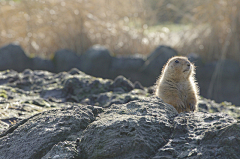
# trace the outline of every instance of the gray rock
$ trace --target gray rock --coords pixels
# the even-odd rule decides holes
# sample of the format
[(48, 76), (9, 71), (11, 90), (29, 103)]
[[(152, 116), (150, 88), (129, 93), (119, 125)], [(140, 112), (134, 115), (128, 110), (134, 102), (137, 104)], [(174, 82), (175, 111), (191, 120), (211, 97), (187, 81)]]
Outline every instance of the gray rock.
[(134, 86), (131, 81), (130, 81), (123, 76), (119, 75), (121, 76), (116, 77), (116, 78), (113, 83), (112, 86), (114, 88), (121, 88), (125, 91), (128, 92), (134, 89)]
[(112, 58), (112, 62), (109, 73), (109, 77), (113, 79), (118, 76), (121, 75), (122, 75), (129, 78), (127, 79), (131, 79), (131, 81), (135, 81), (139, 80), (139, 79), (143, 81), (144, 80), (143, 77), (144, 76), (141, 71), (142, 66), (143, 66), (145, 61), (143, 56), (134, 55), (132, 56), (120, 56), (114, 57)]
[(87, 50), (82, 56), (83, 59), (82, 70), (88, 74), (93, 75), (97, 77), (101, 77), (105, 78), (109, 76), (109, 72), (111, 63), (112, 62), (112, 58), (109, 51), (104, 47), (100, 45), (94, 45), (94, 46)]
[(134, 88), (136, 89), (140, 89), (144, 90), (144, 87), (142, 86), (140, 82), (136, 81), (134, 83)]
[(77, 157), (75, 156), (78, 156), (79, 151), (78, 151), (76, 147), (77, 147), (76, 142), (74, 141), (63, 141), (65, 142), (60, 142), (52, 147), (52, 149), (43, 157), (41, 158), (44, 159), (72, 159)]
[(194, 63), (195, 66), (199, 67), (204, 65), (204, 64), (201, 58), (198, 54), (194, 53), (191, 53), (187, 55), (187, 57), (190, 62)]
[[(156, 97), (146, 97), (152, 89), (134, 89), (134, 85), (130, 81), (123, 77), (119, 77), (115, 81), (93, 77), (86, 74), (76, 69), (56, 74), (45, 71), (33, 71), (27, 68), (24, 72), (20, 73), (13, 71), (8, 71), (0, 72), (0, 81), (2, 81), (0, 88), (0, 113), (6, 117), (0, 117), (0, 131), (5, 130), (0, 135), (0, 158), (91, 158), (237, 158), (240, 154), (238, 148), (240, 145), (239, 139), (240, 133), (240, 128), (239, 123), (232, 117), (239, 118), (239, 108), (234, 106), (230, 103), (226, 102), (218, 104), (213, 101), (201, 98), (199, 107), (201, 112), (178, 114), (175, 108)], [(121, 90), (114, 92), (113, 88)], [(5, 125), (11, 125), (7, 130)], [(229, 115), (219, 113), (221, 112), (228, 113)], [(59, 108), (54, 110), (51, 108)]]
[[(44, 88), (45, 86), (49, 88), (49, 86), (47, 86), (48, 81), (51, 80), (51, 79), (53, 75), (52, 73), (45, 71), (37, 70), (39, 71), (33, 71), (29, 69), (27, 69), (22, 73), (17, 74), (9, 79), (8, 78), (8, 83), (5, 85), (8, 85), (12, 87), (16, 87), (21, 89), (25, 91), (36, 90), (40, 90)], [(9, 72), (5, 71), (9, 74), (13, 72)]]
[(68, 71), (73, 68), (77, 68), (80, 69), (81, 67), (81, 63), (82, 61), (80, 57), (75, 53), (71, 51), (66, 49), (62, 49), (62, 50), (57, 51), (54, 56), (53, 61), (54, 64), (56, 69), (54, 72), (57, 72)]
[(105, 80), (95, 79), (90, 76), (83, 73), (82, 74), (73, 76), (70, 76), (64, 79), (63, 80), (63, 87), (64, 85), (63, 91), (68, 95), (74, 96), (79, 99), (77, 100), (81, 100), (84, 98), (94, 94), (98, 94), (103, 92), (107, 92), (109, 90), (110, 82), (109, 80)]
[(177, 55), (177, 51), (176, 51), (170, 47), (162, 45), (159, 45), (147, 58), (147, 59), (141, 69), (142, 74), (144, 74), (140, 77), (143, 79), (138, 79), (143, 85), (148, 87), (151, 86), (155, 83), (157, 78), (160, 74), (163, 67), (165, 65), (169, 58), (170, 58)]
[(159, 149), (154, 158), (154, 159), (167, 158), (237, 158), (240, 154), (240, 153), (235, 146), (239, 147), (240, 143), (237, 139), (237, 137), (240, 133), (239, 134), (240, 125), (231, 117), (224, 114), (218, 113), (213, 114), (203, 113), (194, 113), (180, 114), (174, 119), (173, 123), (174, 129), (171, 137), (165, 145)]
[(238, 63), (234, 61), (230, 60), (220, 60), (222, 61), (208, 63), (203, 66), (196, 69), (196, 75), (200, 88), (200, 94), (205, 97), (208, 98), (216, 100), (217, 102), (230, 101), (238, 105), (240, 104), (239, 98), (237, 94), (239, 94), (240, 87), (239, 83), (240, 77), (240, 67)]
[(218, 63), (220, 66), (220, 73), (219, 71), (221, 78), (228, 80), (226, 79), (240, 79), (240, 66), (238, 62), (232, 60), (226, 59), (224, 60), (223, 60), (218, 61)]
[(118, 56), (113, 58), (113, 63), (112, 61), (111, 69), (114, 71), (123, 71), (121, 70), (127, 71), (131, 70), (132, 71), (139, 71), (139, 70), (143, 65), (145, 61), (143, 57), (142, 56), (138, 56), (136, 55), (134, 56)]
[(177, 51), (168, 46), (160, 45), (148, 56), (146, 61), (142, 69), (142, 70), (148, 74), (152, 75), (157, 77), (158, 76), (160, 75), (162, 68), (170, 58), (177, 55)]
[(21, 46), (13, 44), (9, 44), (9, 45), (4, 46), (0, 48), (0, 69), (1, 71), (9, 69), (12, 69), (16, 71), (22, 71), (30, 66), (30, 58), (27, 57), (25, 53), (22, 49)]
[(199, 111), (202, 112), (209, 112), (213, 113), (220, 112), (226, 113), (233, 117), (237, 119), (240, 119), (240, 110), (238, 106), (231, 105), (233, 104), (229, 102), (222, 102), (219, 104), (212, 100), (207, 99), (203, 98), (199, 100), (199, 105), (198, 103)]
[(177, 111), (170, 105), (162, 103), (161, 99), (153, 98), (147, 98), (140, 101), (134, 101), (127, 104), (113, 105), (104, 113), (102, 114), (100, 119), (90, 124), (87, 129), (83, 132), (81, 140), (79, 144), (82, 150), (81, 157), (84, 158), (151, 158), (157, 150), (158, 147), (164, 146), (169, 137), (173, 128), (169, 121), (173, 119), (177, 115)]
[(117, 77), (114, 81), (105, 79), (97, 78), (92, 78), (92, 77), (81, 72), (80, 74), (76, 74), (72, 76), (65, 77), (62, 82), (63, 84), (63, 93), (67, 96), (66, 100), (70, 102), (79, 102), (83, 104), (97, 105), (103, 107), (108, 107), (113, 104), (116, 103), (120, 104), (129, 102), (130, 101), (140, 99), (147, 96), (147, 91), (143, 90), (142, 91), (142, 92), (132, 90), (134, 89), (134, 88), (133, 84), (128, 80), (124, 77), (122, 76)]
[(0, 72), (0, 85), (6, 84), (6, 83), (15, 81), (18, 77), (18, 73), (16, 71), (12, 70), (8, 70)]
[[(75, 133), (80, 132), (86, 128), (94, 119), (92, 111), (86, 107), (76, 107), (71, 107), (60, 110), (53, 110), (46, 112), (41, 113), (30, 118), (11, 131), (8, 132), (0, 138), (0, 149), (1, 159), (17, 159), (21, 158), (22, 159), (33, 158), (37, 159), (42, 157), (47, 154), (51, 150), (52, 146), (57, 152), (60, 146), (62, 141), (66, 140), (69, 136)], [(66, 158), (70, 158), (69, 154)], [(53, 145), (58, 144), (58, 147)], [(67, 149), (61, 150), (63, 151)], [(61, 153), (58, 154), (61, 155)]]
[(31, 59), (31, 66), (29, 68), (33, 70), (44, 70), (52, 72), (56, 71), (55, 70), (55, 68), (53, 62), (50, 60), (44, 59), (39, 57), (35, 57)]
[(146, 98), (139, 101), (134, 101), (124, 104), (112, 105), (108, 110), (101, 114), (99, 119), (91, 123), (86, 130), (83, 131), (80, 144), (79, 145), (82, 152), (80, 155), (81, 158), (190, 158), (219, 158), (217, 157), (228, 158), (235, 157), (240, 154), (237, 148), (240, 144), (238, 141), (239, 130), (240, 126), (235, 119), (227, 115), (219, 113), (212, 114), (199, 112), (197, 113), (182, 113), (178, 115), (176, 111), (172, 106), (165, 104), (158, 98)]
[[(80, 56), (69, 50), (64, 49), (56, 52), (53, 60), (49, 60), (38, 57), (30, 58), (27, 56), (19, 45), (11, 44), (0, 48), (0, 70), (12, 69), (18, 71), (23, 71), (24, 69), (41, 70), (46, 70), (52, 72), (68, 71), (74, 67), (91, 75), (103, 78), (115, 79), (117, 76), (122, 75), (133, 82), (138, 81), (145, 87), (149, 87), (153, 85), (160, 74), (163, 66), (167, 61), (170, 58), (177, 55), (177, 52), (173, 49), (167, 46), (162, 45), (156, 48), (147, 58), (137, 55), (130, 56), (112, 57), (109, 52), (104, 46), (96, 45), (91, 48), (84, 54)], [(201, 57), (194, 53), (190, 53), (188, 56), (189, 60), (196, 64), (196, 77), (200, 87), (200, 93), (202, 96), (218, 101), (216, 102), (230, 101), (236, 105), (240, 105), (239, 91), (240, 87), (239, 83), (240, 77), (240, 67), (239, 63), (233, 60), (228, 60), (228, 59), (212, 62), (207, 62), (202, 60)], [(26, 88), (26, 85), (31, 85), (33, 81), (32, 76), (22, 78), (22, 77), (17, 74), (10, 77), (0, 79), (0, 84), (6, 83), (8, 82), (15, 83), (18, 88), (22, 87)], [(124, 92), (124, 89), (116, 87), (115, 92)], [(68, 74), (75, 75), (76, 71)], [(24, 90), (30, 90), (29, 88)]]
[(82, 72), (76, 68), (72, 68), (68, 73), (72, 75), (80, 75), (84, 73)]

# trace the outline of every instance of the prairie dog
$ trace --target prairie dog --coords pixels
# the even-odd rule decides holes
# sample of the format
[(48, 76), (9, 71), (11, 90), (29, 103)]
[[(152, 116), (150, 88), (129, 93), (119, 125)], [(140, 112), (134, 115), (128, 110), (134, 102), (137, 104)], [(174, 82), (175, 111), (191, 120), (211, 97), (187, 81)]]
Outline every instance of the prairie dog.
[(198, 88), (194, 75), (195, 75), (195, 67), (186, 57), (180, 56), (177, 56), (170, 58), (164, 67), (163, 66), (162, 72), (159, 78), (156, 83), (156, 88), (155, 95), (159, 97), (165, 102), (174, 106), (178, 113), (184, 112), (188, 112), (197, 110), (198, 98), (199, 91)]

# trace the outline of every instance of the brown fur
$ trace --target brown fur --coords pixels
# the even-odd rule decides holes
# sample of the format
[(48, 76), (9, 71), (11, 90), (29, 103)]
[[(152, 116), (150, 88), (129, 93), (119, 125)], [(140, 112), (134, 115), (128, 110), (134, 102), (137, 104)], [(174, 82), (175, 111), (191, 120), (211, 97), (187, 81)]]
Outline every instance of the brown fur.
[[(179, 56), (175, 56), (168, 60), (168, 61), (164, 67), (163, 67), (161, 75), (156, 83), (156, 88), (155, 95), (159, 97), (165, 102), (174, 106), (178, 113), (183, 112), (188, 112), (197, 110), (198, 98), (198, 89), (197, 84), (194, 77), (195, 73), (195, 66), (191, 63), (190, 63), (186, 57)], [(178, 63), (175, 62), (177, 59)]]

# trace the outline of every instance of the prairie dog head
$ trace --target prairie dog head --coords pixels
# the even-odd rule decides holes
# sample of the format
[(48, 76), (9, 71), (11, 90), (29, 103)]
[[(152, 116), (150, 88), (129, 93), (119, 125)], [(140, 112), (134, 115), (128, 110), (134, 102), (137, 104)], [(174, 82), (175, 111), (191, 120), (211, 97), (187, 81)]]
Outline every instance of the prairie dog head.
[(178, 79), (185, 79), (189, 78), (192, 73), (193, 73), (194, 69), (194, 65), (185, 57), (180, 56), (176, 56), (172, 58), (168, 60), (168, 61), (164, 68), (163, 73), (169, 77), (171, 78)]

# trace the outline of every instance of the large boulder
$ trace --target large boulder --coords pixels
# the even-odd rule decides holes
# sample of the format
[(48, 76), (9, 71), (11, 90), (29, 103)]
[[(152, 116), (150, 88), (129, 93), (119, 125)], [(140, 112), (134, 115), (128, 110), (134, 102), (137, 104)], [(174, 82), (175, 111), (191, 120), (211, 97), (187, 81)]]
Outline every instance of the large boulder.
[(124, 104), (115, 104), (110, 107), (105, 109), (94, 106), (82, 106), (75, 103), (67, 103), (72, 106), (63, 109), (51, 110), (37, 114), (29, 118), (23, 120), (14, 125), (0, 135), (0, 159), (11, 158), (92, 158), (152, 158), (156, 159), (165, 158), (237, 158), (240, 154), (238, 148), (240, 145), (239, 139), (240, 131), (240, 125), (236, 120), (226, 114), (218, 113), (205, 113), (199, 112), (178, 114), (174, 107), (165, 103), (161, 99), (154, 97), (149, 97), (141, 100), (137, 100)]
[(112, 58), (108, 49), (107, 50), (104, 46), (98, 45), (94, 45), (94, 46), (90, 48), (82, 55), (83, 61), (82, 70), (88, 74), (104, 78), (109, 77), (109, 73), (110, 67), (112, 60)]
[(163, 67), (165, 65), (169, 58), (170, 58), (177, 55), (177, 51), (170, 47), (162, 45), (160, 45), (148, 56), (141, 70), (145, 75), (144, 80), (140, 81), (146, 86), (150, 86), (153, 85), (156, 81), (156, 79), (160, 74)]
[(204, 64), (202, 58), (197, 54), (195, 53), (191, 53), (187, 55), (188, 60), (193, 63), (196, 67), (202, 67)]
[(111, 69), (113, 69), (115, 71), (122, 70), (126, 70), (126, 71), (130, 70), (135, 71), (139, 71), (139, 70), (143, 65), (145, 61), (143, 56), (139, 55), (135, 54), (137, 55), (127, 56), (118, 56), (114, 58), (113, 59), (112, 66), (111, 64)]
[(54, 56), (53, 61), (53, 62), (55, 66), (55, 71), (53, 72), (57, 72), (68, 71), (73, 68), (77, 68), (80, 69), (81, 67), (81, 59), (77, 54), (70, 50), (66, 49), (62, 49), (62, 50), (57, 51)]
[(50, 60), (44, 59), (39, 57), (35, 57), (31, 59), (31, 67), (30, 65), (29, 69), (36, 70), (44, 70), (52, 72), (56, 71), (55, 70), (55, 68), (53, 62)]
[(177, 55), (177, 51), (170, 47), (162, 45), (160, 45), (148, 56), (143, 68), (142, 68), (144, 72), (148, 72), (146, 73), (156, 76), (160, 75), (162, 68), (170, 58)]
[(59, 110), (53, 110), (46, 112), (41, 113), (27, 119), (22, 122), (18, 123), (19, 125), (10, 129), (1, 135), (0, 142), (0, 153), (1, 151), (0, 159), (5, 159), (9, 158), (14, 159), (28, 159), (26, 158), (33, 159), (31, 158), (39, 159), (48, 153), (54, 145), (62, 141), (66, 140), (69, 136), (74, 134), (79, 133), (83, 130), (94, 120), (94, 116), (91, 109), (84, 107), (79, 107), (75, 106)]
[(237, 147), (240, 145), (239, 134), (240, 136), (240, 125), (237, 121), (230, 117), (224, 114), (217, 113), (211, 114), (198, 112), (200, 113), (195, 113), (179, 114), (173, 121), (173, 125), (174, 129), (171, 137), (166, 143), (163, 147), (159, 148), (157, 153), (155, 155), (154, 159), (171, 158), (238, 158), (240, 153)]
[(238, 105), (240, 105), (239, 95), (240, 85), (239, 87), (240, 75), (240, 68), (239, 64), (235, 61), (229, 60), (225, 59), (227, 60), (221, 60), (217, 62), (214, 62), (208, 63), (201, 67), (197, 67), (196, 74), (197, 79), (200, 87), (200, 93), (202, 96), (216, 100), (218, 102), (226, 101), (230, 101)]
[(133, 81), (141, 80), (141, 79), (143, 75), (141, 71), (140, 73), (140, 70), (144, 64), (145, 60), (143, 56), (135, 55), (131, 56), (121, 56), (113, 57), (110, 69), (111, 78), (118, 77), (116, 76), (122, 75), (126, 77), (127, 77)]
[(14, 44), (10, 44), (5, 46), (4, 45), (1, 49), (0, 47), (0, 68), (1, 72), (3, 70), (12, 69), (16, 71), (22, 71), (30, 66), (30, 58), (27, 57), (25, 53), (22, 49), (21, 46)]
[(164, 146), (167, 139), (169, 139), (173, 129), (172, 124), (168, 121), (171, 121), (177, 114), (177, 112), (171, 105), (165, 104), (160, 100), (156, 98), (147, 98), (140, 101), (134, 101), (127, 104), (121, 105), (113, 105), (106, 112), (101, 114), (101, 118), (89, 125), (87, 129), (83, 133), (79, 145), (82, 150), (81, 158), (86, 158), (148, 158), (153, 157), (158, 148)]

